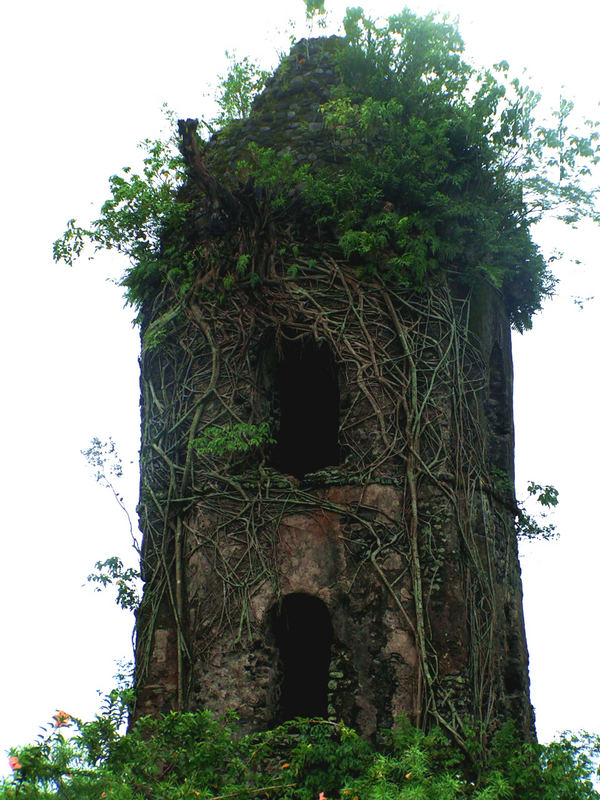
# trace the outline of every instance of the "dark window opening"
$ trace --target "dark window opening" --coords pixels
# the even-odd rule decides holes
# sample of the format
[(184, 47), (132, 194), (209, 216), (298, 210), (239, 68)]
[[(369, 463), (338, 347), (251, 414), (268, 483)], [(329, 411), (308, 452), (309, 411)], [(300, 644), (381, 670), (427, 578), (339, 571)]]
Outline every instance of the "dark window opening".
[(336, 366), (329, 348), (324, 344), (318, 345), (313, 339), (284, 340), (281, 359), (277, 363), (275, 373), (275, 387), (279, 408), (279, 424), (275, 434), (277, 442), (272, 451), (271, 464), (278, 471), (301, 478), (306, 474), (339, 463), (338, 429), (339, 425), (339, 392)]
[(279, 608), (275, 610), (273, 621), (273, 631), (279, 655), (280, 675), (280, 698), (276, 724), (298, 717), (327, 717), (329, 668), (332, 637), (332, 629), (329, 612), (325, 604), (314, 596), (298, 593), (285, 596)]

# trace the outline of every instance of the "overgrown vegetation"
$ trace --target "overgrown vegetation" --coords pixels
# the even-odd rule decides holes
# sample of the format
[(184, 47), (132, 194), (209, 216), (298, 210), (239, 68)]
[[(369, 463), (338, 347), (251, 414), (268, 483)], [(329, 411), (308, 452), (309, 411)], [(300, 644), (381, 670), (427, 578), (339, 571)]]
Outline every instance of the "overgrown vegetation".
[(35, 744), (11, 751), (12, 777), (0, 783), (0, 797), (4, 800), (49, 800), (56, 797), (71, 800), (212, 800), (263, 798), (273, 800), (485, 800), (597, 800), (600, 795), (593, 787), (593, 759), (598, 756), (600, 744), (597, 738), (567, 735), (547, 746), (534, 744), (522, 745), (510, 724), (499, 731), (490, 747), (486, 762), (481, 757), (474, 739), (469, 757), (450, 746), (442, 732), (436, 729), (426, 734), (400, 719), (397, 729), (382, 733), (380, 745), (375, 750), (345, 725), (317, 719), (296, 720), (264, 733), (240, 737), (232, 719), (216, 719), (208, 713), (171, 713), (158, 719), (144, 718), (125, 736), (118, 733), (124, 714), (118, 691), (107, 699), (105, 712), (89, 723), (74, 719), (64, 712), (58, 712)]
[[(164, 259), (167, 254), (161, 252), (160, 243), (161, 234), (166, 228), (175, 230), (182, 224), (188, 210), (185, 204), (177, 201), (178, 190), (184, 178), (183, 162), (173, 138), (163, 140), (146, 140), (139, 144), (145, 152), (142, 174), (134, 173), (129, 167), (109, 178), (110, 196), (101, 208), (101, 215), (87, 228), (80, 227), (73, 218), (69, 221), (64, 236), (53, 244), (54, 260), (62, 260), (69, 265), (80, 256), (86, 244), (91, 244), (95, 250), (117, 250), (130, 262), (123, 278), (123, 285), (127, 286), (129, 276), (135, 272), (137, 280), (156, 286), (161, 280), (168, 279), (168, 268)], [(166, 115), (169, 125), (173, 127), (173, 116), (167, 110)], [(162, 279), (157, 272), (160, 263)]]
[[(142, 387), (145, 421), (140, 512), (145, 539), (143, 572), (147, 590), (138, 642), (139, 675), (147, 669), (152, 631), (162, 602), (170, 604), (178, 639), (177, 707), (184, 708), (194, 635), (184, 630), (183, 553), (193, 534), (188, 519), (201, 495), (205, 518), (217, 520), (214, 535), (198, 539), (194, 551), (215, 551), (223, 584), (211, 612), (222, 623), (246, 631), (251, 594), (266, 581), (278, 585), (268, 554), (284, 509), (323, 507), (323, 497), (295, 491), (287, 479), (261, 471), (274, 431), (272, 408), (248, 409), (248, 398), (260, 394), (255, 366), (252, 379), (239, 375), (241, 359), (247, 359), (250, 326), (256, 339), (271, 331), (280, 344), (283, 320), (295, 309), (295, 337), (318, 336), (332, 343), (334, 358), (376, 422), (379, 440), (374, 448), (354, 439), (349, 422), (340, 423), (340, 443), (346, 455), (345, 473), (331, 481), (365, 483), (374, 478), (402, 485), (411, 507), (404, 510), (401, 535), (391, 523), (364, 526), (354, 547), (384, 581), (378, 554), (394, 551), (408, 563), (416, 617), (409, 622), (419, 650), (421, 715), (464, 741), (464, 722), (454, 706), (438, 707), (449, 691), (441, 687), (431, 640), (430, 600), (440, 588), (444, 519), (419, 503), (420, 486), (427, 481), (448, 503), (469, 563), (467, 596), (480, 598), (469, 612), (475, 644), (473, 662), (487, 665), (474, 679), (478, 721), (485, 727), (494, 716), (494, 703), (486, 695), (496, 679), (487, 653), (495, 648), (495, 628), (486, 621), (497, 604), (484, 564), (495, 563), (494, 545), (514, 523), (514, 502), (487, 518), (485, 555), (472, 516), (476, 496), (485, 508), (493, 491), (480, 423), (471, 400), (487, 380), (469, 332), (470, 290), (487, 283), (500, 290), (513, 325), (524, 330), (554, 281), (531, 235), (534, 223), (549, 212), (572, 224), (585, 215), (597, 219), (596, 193), (585, 184), (600, 151), (595, 127), (584, 136), (570, 132), (571, 104), (562, 103), (551, 126), (537, 123), (534, 114), (540, 97), (509, 75), (506, 64), (478, 72), (464, 60), (461, 36), (448, 22), (403, 11), (379, 27), (359, 9), (347, 10), (344, 39), (304, 41), (282, 63), (273, 79), (281, 93), (300, 85), (312, 59), (321, 58), (332, 76), (309, 123), (298, 122), (296, 146), (286, 152), (268, 122), (274, 111), (266, 94), (265, 134), (249, 142), (248, 126), (260, 111), (260, 97), (250, 114), (251, 100), (270, 79), (246, 59), (236, 62), (220, 86), (220, 115), (210, 129), (221, 129), (209, 144), (200, 140), (195, 121), (180, 121), (178, 135), (167, 142), (147, 142), (143, 172), (111, 177), (111, 196), (88, 229), (71, 222), (64, 236), (54, 244), (55, 257), (71, 263), (87, 244), (122, 251), (130, 260), (122, 281), (129, 301), (140, 309), (144, 342)], [(429, 422), (446, 414), (438, 392), (449, 398), (459, 448)], [(122, 581), (119, 564), (100, 565), (99, 581)], [(460, 498), (448, 482), (447, 475), (461, 475)], [(526, 536), (534, 530), (523, 511), (519, 519)], [(322, 3), (309, 2), (306, 12), (320, 15)], [(469, 380), (462, 373), (466, 362), (475, 366)], [(349, 511), (332, 503), (331, 511), (344, 515)], [(374, 355), (378, 347), (387, 354), (380, 362)], [(244, 486), (233, 476), (245, 471)]]
[[(507, 63), (477, 71), (463, 59), (463, 43), (456, 27), (431, 15), (421, 19), (406, 9), (379, 27), (358, 8), (348, 9), (337, 55), (339, 82), (330, 99), (323, 103), (321, 139), (337, 149), (338, 164), (296, 164), (292, 158), (259, 143), (228, 174), (211, 175), (203, 162), (205, 198), (214, 212), (228, 217), (227, 230), (244, 223), (243, 215), (227, 207), (226, 195), (235, 207), (249, 181), (268, 189), (261, 197), (263, 218), (276, 208), (281, 230), (290, 222), (285, 207), (297, 214), (298, 196), (306, 208), (311, 240), (337, 242), (337, 256), (355, 263), (358, 274), (375, 273), (396, 284), (420, 287), (443, 274), (457, 275), (466, 286), (484, 279), (502, 289), (514, 326), (527, 329), (544, 296), (551, 293), (555, 281), (532, 236), (532, 225), (550, 213), (572, 225), (585, 216), (598, 221), (597, 191), (588, 180), (599, 153), (597, 126), (589, 122), (583, 132), (572, 129), (573, 104), (563, 98), (549, 123), (535, 119), (541, 96), (509, 75)], [(96, 248), (118, 249), (131, 261), (123, 279), (129, 301), (137, 306), (167, 283), (181, 293), (198, 292), (198, 276), (214, 268), (210, 235), (194, 245), (189, 242), (190, 195), (180, 190), (189, 173), (172, 140), (143, 143), (147, 153), (141, 176), (127, 169), (110, 179), (111, 198), (103, 205), (100, 217), (85, 229), (70, 221), (65, 235), (54, 244), (54, 257), (72, 263), (88, 241)], [(266, 82), (267, 74), (245, 59), (235, 61), (219, 92), (220, 114), (207, 128), (229, 127), (232, 119), (248, 117), (251, 100)], [(245, 278), (259, 274), (260, 254), (254, 254)], [(233, 265), (219, 264), (223, 281), (236, 274)], [(319, 2), (308, 10), (322, 10)]]
[[(205, 553), (220, 577), (203, 600), (204, 625), (232, 626), (240, 639), (248, 628), (252, 594), (267, 582), (278, 585), (269, 556), (283, 513), (321, 508), (352, 521), (357, 580), (365, 564), (391, 595), (417, 647), (421, 727), (442, 726), (462, 748), (455, 752), (435, 727), (429, 734), (403, 726), (374, 753), (343, 725), (322, 721), (291, 723), (270, 733), (236, 739), (226, 725), (203, 714), (172, 714), (159, 720), (145, 720), (121, 739), (107, 722), (77, 723), (77, 735), (68, 742), (56, 730), (38, 746), (15, 753), (15, 780), (4, 791), (38, 798), (59, 793), (79, 797), (315, 797), (320, 791), (337, 798), (592, 798), (587, 751), (567, 739), (547, 748), (517, 745), (508, 728), (489, 747), (488, 734), (495, 724), (496, 628), (490, 622), (498, 604), (491, 566), (506, 558), (496, 546), (514, 536), (512, 495), (499, 503), (474, 398), (485, 384), (485, 370), (469, 329), (471, 289), (487, 283), (500, 290), (514, 327), (524, 330), (554, 282), (532, 235), (535, 222), (550, 212), (572, 225), (585, 215), (597, 220), (596, 193), (586, 185), (599, 153), (596, 127), (581, 135), (570, 132), (571, 104), (562, 102), (551, 126), (535, 122), (538, 95), (509, 77), (505, 63), (479, 73), (463, 60), (461, 36), (449, 23), (403, 11), (379, 28), (359, 9), (348, 10), (345, 38), (335, 44), (336, 87), (318, 109), (316, 140), (332, 157), (307, 159), (264, 143), (244, 144), (219, 166), (219, 146), (233, 147), (248, 120), (251, 99), (268, 77), (244, 59), (223, 80), (217, 139), (210, 145), (198, 139), (196, 123), (184, 122), (169, 142), (148, 142), (142, 175), (127, 170), (110, 180), (111, 197), (86, 229), (72, 221), (54, 248), (54, 257), (72, 263), (86, 245), (121, 251), (130, 261), (122, 282), (142, 321), (144, 434), (141, 516), (145, 537), (143, 563), (146, 594), (138, 620), (138, 682), (144, 682), (156, 618), (167, 607), (177, 639), (176, 705), (185, 709), (199, 634), (186, 628), (183, 568), (187, 552)], [(401, 520), (361, 518), (357, 508), (337, 504), (263, 465), (274, 434), (266, 403), (248, 411), (247, 398), (262, 391), (256, 363), (250, 379), (238, 366), (249, 354), (249, 342), (273, 331), (274, 353), (285, 336), (323, 338), (374, 424), (377, 442), (364, 444), (343, 419), (338, 433), (347, 461), (326, 476), (330, 483), (365, 485), (374, 478), (405, 492)], [(442, 583), (446, 525), (455, 525), (465, 564), (465, 596), (474, 598), (466, 612), (472, 637), (472, 709), (456, 709), (451, 687), (443, 686), (432, 638), (432, 602)], [(120, 604), (132, 607), (137, 599), (126, 591), (132, 577), (117, 560), (98, 562), (97, 584), (117, 583)], [(408, 610), (383, 569), (391, 552), (405, 563), (414, 606)], [(319, 44), (307, 43), (279, 68), (283, 84), (294, 79)], [(522, 509), (518, 521), (524, 536), (545, 534)], [(200, 496), (209, 534), (189, 526)], [(544, 505), (555, 505), (549, 486), (531, 489)], [(431, 423), (451, 416), (455, 439)], [(435, 503), (420, 502), (423, 484), (432, 487)], [(483, 521), (477, 529), (472, 509), (481, 506)], [(294, 311), (294, 332), (281, 330)], [(448, 476), (460, 476), (460, 493)]]
[(517, 533), (520, 540), (548, 540), (557, 537), (556, 526), (550, 522), (546, 522), (548, 511), (558, 505), (558, 491), (554, 486), (550, 485), (543, 486), (530, 481), (527, 486), (530, 497), (534, 498), (543, 510), (538, 516), (528, 513), (523, 502), (518, 503), (518, 509), (516, 517)]
[(249, 116), (253, 99), (264, 87), (269, 74), (266, 70), (259, 69), (247, 56), (237, 60), (234, 54), (226, 53), (230, 63), (229, 71), (220, 80), (218, 93), (216, 98), (220, 111), (216, 118), (206, 126), (212, 133), (233, 119), (245, 119)]

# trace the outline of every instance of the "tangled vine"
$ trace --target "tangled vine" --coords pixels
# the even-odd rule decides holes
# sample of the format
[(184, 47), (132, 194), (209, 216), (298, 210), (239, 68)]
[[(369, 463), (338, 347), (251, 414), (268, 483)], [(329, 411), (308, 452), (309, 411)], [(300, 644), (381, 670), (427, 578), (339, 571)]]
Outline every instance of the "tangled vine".
[[(291, 246), (280, 259), (278, 271), (264, 276), (259, 293), (242, 280), (222, 299), (181, 304), (175, 313), (153, 313), (144, 334), (147, 344), (142, 367), (145, 429), (142, 474), (142, 526), (145, 532), (146, 589), (137, 651), (148, 657), (153, 625), (165, 596), (177, 623), (179, 663), (178, 701), (184, 708), (189, 687), (184, 684), (190, 663), (202, 657), (194, 642), (206, 649), (226, 626), (241, 637), (253, 634), (249, 610), (251, 599), (265, 583), (279, 585), (275, 551), (280, 520), (292, 512), (331, 511), (349, 523), (346, 545), (358, 571), (371, 568), (392, 598), (417, 645), (419, 658), (418, 723), (441, 723), (461, 741), (464, 725), (473, 712), (486, 728), (495, 714), (497, 587), (509, 571), (514, 500), (499, 496), (486, 461), (486, 443), (476, 405), (487, 380), (482, 359), (469, 328), (470, 298), (459, 300), (443, 283), (423, 293), (387, 287), (380, 281), (358, 281), (350, 266), (328, 257), (319, 265), (295, 255)], [(218, 454), (195, 450), (194, 441), (210, 428), (269, 423), (276, 439), (277, 415), (265, 389), (260, 345), (268, 335), (273, 343), (292, 337), (327, 341), (333, 347), (342, 385), (357, 388), (340, 421), (341, 462), (299, 482), (269, 466), (269, 443)], [(441, 681), (430, 619), (445, 571), (447, 529), (459, 531), (458, 547), (472, 639), (471, 666), (473, 709), (456, 708), (452, 688)], [(364, 489), (372, 484), (395, 485), (403, 498), (400, 519), (367, 519), (368, 503), (358, 494), (356, 503), (347, 506), (327, 500), (323, 488), (350, 484)], [(196, 597), (184, 597), (183, 565), (196, 557), (210, 565), (211, 580)], [(393, 552), (400, 555), (404, 567), (392, 576), (385, 565)], [(403, 600), (398, 590), (408, 575), (413, 602)], [(186, 610), (190, 605), (202, 607), (202, 618), (190, 623)], [(144, 658), (138, 657), (139, 682), (143, 682)], [(299, 269), (290, 276), (292, 261)]]

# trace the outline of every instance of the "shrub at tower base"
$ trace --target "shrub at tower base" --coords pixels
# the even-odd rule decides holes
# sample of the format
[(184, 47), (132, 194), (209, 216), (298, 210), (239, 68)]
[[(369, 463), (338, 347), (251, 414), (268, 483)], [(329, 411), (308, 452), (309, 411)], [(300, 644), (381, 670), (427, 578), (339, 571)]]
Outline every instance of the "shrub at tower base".
[(426, 733), (413, 727), (406, 719), (399, 719), (393, 731), (383, 731), (377, 751), (344, 724), (310, 719), (292, 721), (270, 731), (240, 737), (232, 720), (218, 720), (206, 712), (172, 712), (159, 718), (144, 717), (124, 737), (117, 734), (119, 711), (114, 703), (106, 714), (89, 723), (76, 722), (63, 712), (58, 731), (55, 727), (35, 745), (11, 751), (12, 778), (0, 782), (1, 800), (39, 800), (62, 797), (72, 800), (213, 800), (263, 798), (270, 800), (515, 800), (599, 800), (591, 782), (594, 755), (598, 756), (600, 743), (590, 738), (565, 737), (547, 746), (530, 743), (524, 746), (513, 725), (505, 724), (488, 748), (484, 759), (476, 736), (468, 738), (469, 756), (451, 745), (439, 728)]
[[(222, 127), (203, 142), (195, 120), (179, 121), (178, 156), (164, 143), (149, 143), (144, 175), (112, 176), (112, 197), (87, 231), (71, 223), (54, 254), (70, 263), (89, 239), (98, 247), (118, 248), (132, 259), (122, 282), (141, 322), (142, 443), (140, 515), (144, 596), (138, 613), (134, 717), (200, 709), (236, 713), (242, 733), (260, 732), (301, 716), (343, 720), (373, 742), (403, 714), (421, 731), (442, 730), (466, 754), (475, 736), (483, 750), (507, 721), (527, 740), (533, 737), (515, 516), (510, 328), (527, 329), (554, 281), (531, 235), (532, 225), (547, 211), (572, 224), (585, 215), (596, 218), (595, 194), (584, 188), (590, 165), (597, 162), (597, 133), (582, 138), (567, 131), (571, 106), (563, 101), (552, 128), (534, 123), (537, 95), (506, 77), (506, 65), (478, 74), (461, 59), (462, 41), (453, 26), (404, 12), (379, 29), (355, 8), (346, 15), (346, 36), (300, 41), (268, 80), (254, 72), (263, 88), (241, 120), (221, 118)], [(231, 106), (226, 80), (222, 103)]]

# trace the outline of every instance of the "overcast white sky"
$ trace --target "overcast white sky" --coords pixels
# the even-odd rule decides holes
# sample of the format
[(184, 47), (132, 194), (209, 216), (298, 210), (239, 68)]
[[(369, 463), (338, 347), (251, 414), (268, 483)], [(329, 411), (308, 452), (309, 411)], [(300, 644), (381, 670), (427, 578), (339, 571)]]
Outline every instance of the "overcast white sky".
[[(283, 30), (289, 17), (303, 18), (301, 0), (206, 1), (105, 0), (101, 5), (72, 0), (32, 1), (5, 9), (0, 37), (3, 96), (0, 142), (3, 161), (0, 204), (3, 366), (0, 481), (2, 496), (0, 587), (4, 651), (0, 662), (3, 696), (0, 718), (0, 772), (5, 769), (2, 753), (11, 745), (29, 742), (57, 708), (87, 718), (97, 710), (97, 690), (111, 689), (116, 659), (129, 657), (131, 620), (108, 598), (81, 587), (96, 561), (118, 553), (128, 559), (128, 524), (110, 496), (95, 484), (80, 453), (93, 436), (114, 437), (126, 461), (136, 461), (139, 442), (137, 336), (119, 290), (105, 279), (118, 276), (125, 265), (112, 257), (80, 262), (73, 270), (51, 263), (51, 246), (71, 216), (87, 222), (107, 196), (107, 176), (138, 160), (137, 141), (159, 135), (163, 101), (183, 117), (203, 115), (217, 75), (225, 72), (225, 48), (275, 63), (277, 49), (288, 49)], [(561, 293), (536, 320), (533, 332), (515, 338), (515, 409), (518, 482), (523, 489), (528, 479), (558, 486), (561, 503), (555, 518), (563, 538), (529, 547), (522, 558), (533, 698), (542, 740), (565, 728), (600, 731), (600, 694), (597, 690), (600, 543), (596, 498), (600, 487), (598, 410), (600, 318), (600, 234), (587, 230), (573, 234), (549, 226), (542, 234), (544, 248), (561, 247), (584, 261), (582, 268), (560, 265)], [(556, 103), (562, 83), (587, 115), (597, 114), (597, 37), (600, 9), (585, 0), (553, 5), (535, 0), (446, 0), (435, 5), (459, 19), (469, 56), (482, 65), (506, 58), (514, 68), (528, 67), (532, 83)], [(396, 13), (402, 6), (384, 0), (363, 3), (372, 15)], [(132, 513), (137, 499), (137, 475), (132, 464), (124, 487)], [(432, 10), (434, 4), (415, 0), (409, 6), (420, 13)], [(580, 311), (571, 295), (596, 296)], [(340, 18), (346, 3), (328, 0), (335, 17)]]

